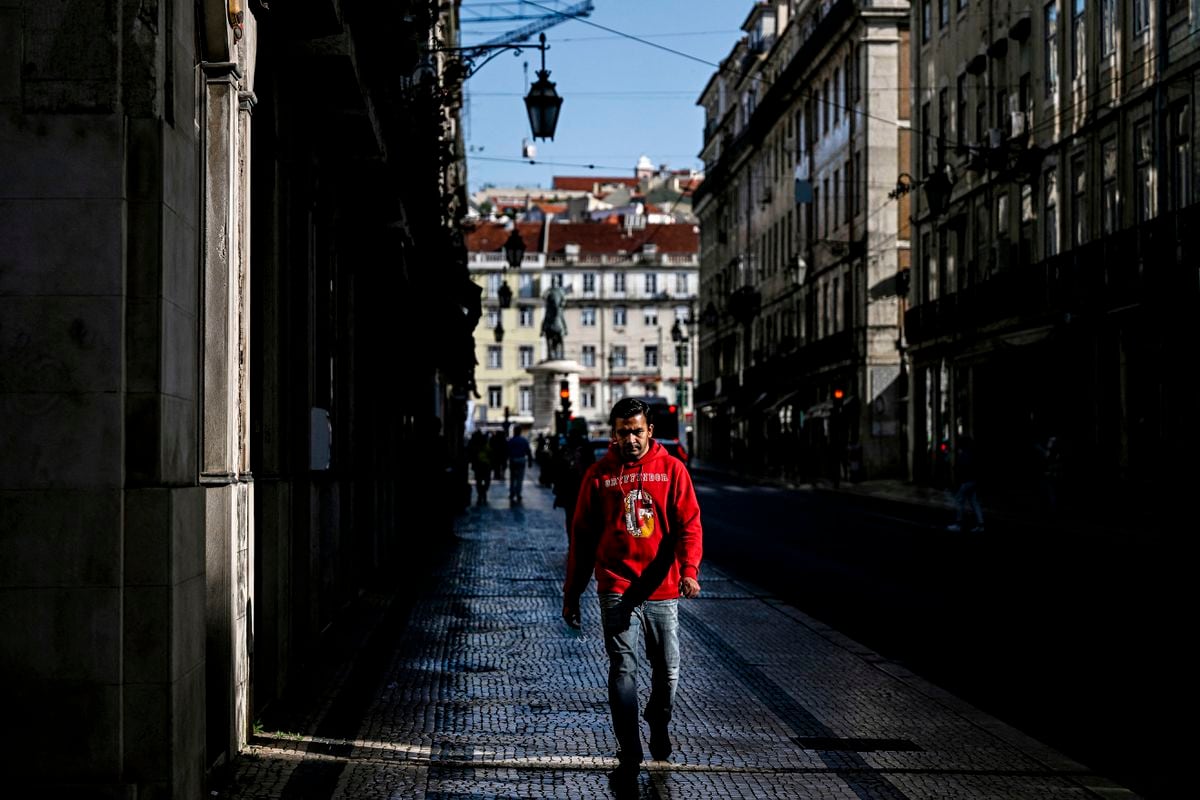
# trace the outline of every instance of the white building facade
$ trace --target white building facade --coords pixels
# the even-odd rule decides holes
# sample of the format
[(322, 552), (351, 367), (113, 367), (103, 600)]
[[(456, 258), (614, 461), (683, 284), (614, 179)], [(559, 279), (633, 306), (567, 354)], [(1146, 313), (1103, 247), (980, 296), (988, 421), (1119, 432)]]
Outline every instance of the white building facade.
[[(564, 291), (566, 332), (561, 360), (574, 365), (559, 379), (569, 381), (573, 416), (585, 419), (591, 431), (602, 436), (608, 427), (607, 416), (612, 403), (627, 395), (661, 395), (678, 403), (684, 423), (693, 417), (694, 339), (690, 334), (698, 283), (698, 228), (688, 224), (647, 225), (638, 220), (632, 227), (601, 223), (482, 223), (467, 234), (471, 278), (483, 288), (483, 314), (476, 332), (477, 365), (473, 426), (491, 428), (519, 422), (538, 432), (552, 431), (554, 422), (536, 409), (546, 407), (537, 396), (536, 368), (551, 358), (542, 332), (546, 293), (554, 286)], [(509, 269), (502, 247), (515, 224), (527, 248), (520, 268)], [(503, 307), (500, 296), (506, 283), (513, 296), (508, 307)]]
[(755, 2), (742, 28), (746, 33), (710, 80), (698, 102), (707, 110), (703, 152), (706, 179), (697, 192), (696, 207), (701, 223), (701, 352), (697, 454), (713, 460), (737, 462), (780, 473), (798, 472), (808, 465), (840, 460), (845, 446), (860, 448), (867, 472), (875, 476), (899, 473), (904, 443), (900, 274), (908, 265), (907, 199), (890, 196), (904, 167), (908, 133), (908, 3), (801, 2)]

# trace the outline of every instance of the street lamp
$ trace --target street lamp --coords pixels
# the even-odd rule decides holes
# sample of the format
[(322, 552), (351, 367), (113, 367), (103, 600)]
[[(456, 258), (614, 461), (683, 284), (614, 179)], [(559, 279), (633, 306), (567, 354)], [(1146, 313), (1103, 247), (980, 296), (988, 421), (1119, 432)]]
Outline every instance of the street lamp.
[(497, 320), (495, 328), (493, 329), (494, 339), (496, 343), (501, 343), (505, 332), (501, 321)]
[(898, 177), (895, 188), (887, 193), (890, 199), (897, 199), (909, 193), (920, 184), (924, 187), (926, 203), (933, 216), (940, 216), (946, 209), (957, 177), (952, 165), (939, 162), (924, 181), (915, 181), (909, 173), (901, 172)]
[[(523, 261), (526, 250), (524, 242), (517, 229), (515, 222), (509, 236), (503, 246), (506, 261), (508, 268), (515, 269), (519, 268)], [(512, 300), (512, 292), (505, 279), (498, 291), (498, 295), (501, 308), (509, 308)]]
[(684, 359), (683, 354), (688, 346), (690, 339), (684, 332), (683, 325), (691, 325), (692, 321), (690, 317), (682, 321), (677, 317), (671, 327), (671, 337), (676, 346), (676, 356), (679, 369), (679, 380), (677, 386), (677, 404), (680, 415), (684, 415), (685, 393)]
[(897, 199), (902, 196), (908, 194), (912, 189), (914, 184), (914, 180), (910, 174), (906, 172), (901, 172), (897, 178), (896, 184), (894, 189), (888, 192), (889, 199)]
[(555, 84), (548, 80), (550, 73), (545, 67), (546, 36), (541, 32), (538, 45), (515, 42), (495, 42), (461, 47), (439, 46), (431, 48), (431, 52), (440, 52), (456, 54), (460, 62), (455, 72), (456, 78), (466, 80), (501, 52), (510, 50), (518, 54), (523, 50), (536, 48), (541, 51), (542, 69), (537, 71), (538, 79), (530, 88), (529, 93), (524, 99), (531, 126), (533, 138), (553, 139), (563, 98), (557, 95)]
[(524, 99), (534, 140), (540, 138), (553, 140), (563, 99), (556, 92), (554, 83), (548, 80), (550, 73), (545, 67), (545, 33), (539, 35), (542, 64), (542, 69), (537, 71), (538, 79), (531, 86), (528, 94)]
[(509, 268), (518, 269), (522, 264), (526, 249), (522, 236), (518, 232), (517, 225), (514, 223), (513, 227), (503, 246), (506, 260)]

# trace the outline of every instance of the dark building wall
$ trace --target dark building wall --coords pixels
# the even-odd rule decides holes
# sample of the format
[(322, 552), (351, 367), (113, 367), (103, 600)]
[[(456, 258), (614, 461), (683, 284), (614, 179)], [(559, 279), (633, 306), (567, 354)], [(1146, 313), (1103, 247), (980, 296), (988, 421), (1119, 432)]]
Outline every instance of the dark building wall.
[(151, 793), (189, 785), (172, 796), (199, 798), (204, 766), (204, 496), (197, 483), (198, 173), (191, 62), (193, 9), (186, 3), (162, 3), (139, 17), (129, 3), (62, 4), (5, 3), (0, 9), (5, 54), (0, 64), (0, 239), (5, 243), (0, 272), (0, 448), (5, 454), (0, 471), (0, 593), (4, 598), (0, 637), (5, 643), (1, 674), (14, 700), (5, 716), (6, 759), (21, 764), (21, 778), (39, 785), (84, 785), (91, 796), (120, 796), (136, 787)]
[[(355, 35), (334, 3), (248, 5), (242, 28), (231, 28), (225, 2), (110, 2), (64, 5), (0, 2), (0, 407), (0, 641), (0, 675), (14, 700), (0, 725), (33, 795), (68, 786), (86, 796), (198, 798), (235, 758), (256, 716), (285, 693), (350, 599), (449, 531), (450, 513), (415, 523), (408, 509), (427, 498), (463, 427), (451, 397), (466, 392), (472, 369), (467, 316), (465, 250), (454, 243), (437, 139), (443, 106), (428, 99), (419, 125), (417, 104), (379, 82), (393, 60), (381, 43), (394, 42), (405, 4), (360, 13), (361, 26), (375, 29), (370, 67), (353, 63), (354, 47), (323, 51), (331, 34)], [(436, 341), (406, 312), (432, 296), (464, 321)], [(326, 412), (332, 434), (327, 464), (314, 422)], [(414, 179), (402, 165), (409, 158), (431, 167)]]

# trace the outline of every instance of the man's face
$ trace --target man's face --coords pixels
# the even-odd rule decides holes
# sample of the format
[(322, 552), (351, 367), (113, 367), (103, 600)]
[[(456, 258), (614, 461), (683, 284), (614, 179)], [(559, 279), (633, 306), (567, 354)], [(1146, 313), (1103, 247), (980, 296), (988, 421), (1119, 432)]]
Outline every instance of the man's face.
[(613, 430), (613, 437), (618, 446), (620, 454), (624, 462), (629, 463), (636, 461), (646, 454), (649, 448), (649, 442), (652, 436), (653, 426), (649, 424), (644, 414), (638, 414), (627, 419), (616, 419)]

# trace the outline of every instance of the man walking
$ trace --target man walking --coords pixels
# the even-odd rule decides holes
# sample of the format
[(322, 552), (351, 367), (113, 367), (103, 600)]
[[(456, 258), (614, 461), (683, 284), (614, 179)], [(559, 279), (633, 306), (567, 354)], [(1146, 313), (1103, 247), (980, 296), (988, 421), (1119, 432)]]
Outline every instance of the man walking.
[(509, 499), (511, 504), (516, 505), (521, 504), (523, 485), (527, 466), (534, 456), (528, 439), (523, 434), (523, 426), (516, 426), (513, 435), (507, 442), (507, 451), (509, 471)]
[(975, 533), (983, 533), (985, 529), (983, 512), (978, 492), (978, 474), (976, 446), (972, 437), (966, 433), (959, 435), (954, 468), (957, 484), (954, 498), (956, 513), (955, 521), (946, 527), (948, 531), (959, 532), (965, 528), (968, 509), (974, 514), (974, 525), (970, 530)]
[(587, 470), (596, 460), (592, 443), (588, 437), (586, 421), (580, 418), (570, 420), (566, 441), (559, 449), (552, 463), (554, 506), (563, 508), (568, 544), (577, 499), (582, 479)]
[(652, 671), (650, 696), (643, 715), (650, 728), (649, 749), (654, 760), (666, 760), (673, 751), (669, 728), (679, 675), (678, 598), (696, 598), (701, 592), (698, 576), (703, 547), (699, 507), (687, 468), (653, 439), (653, 427), (646, 418), (650, 407), (639, 398), (627, 397), (614, 404), (609, 419), (614, 446), (587, 470), (582, 481), (574, 513), (564, 589), (563, 617), (569, 626), (580, 628), (580, 599), (594, 570), (600, 603), (605, 646), (609, 660), (608, 693), (613, 726), (618, 745), (618, 767), (609, 775), (617, 788), (635, 786), (643, 755), (638, 709), (637, 684), (639, 641), (644, 635), (645, 649)]

